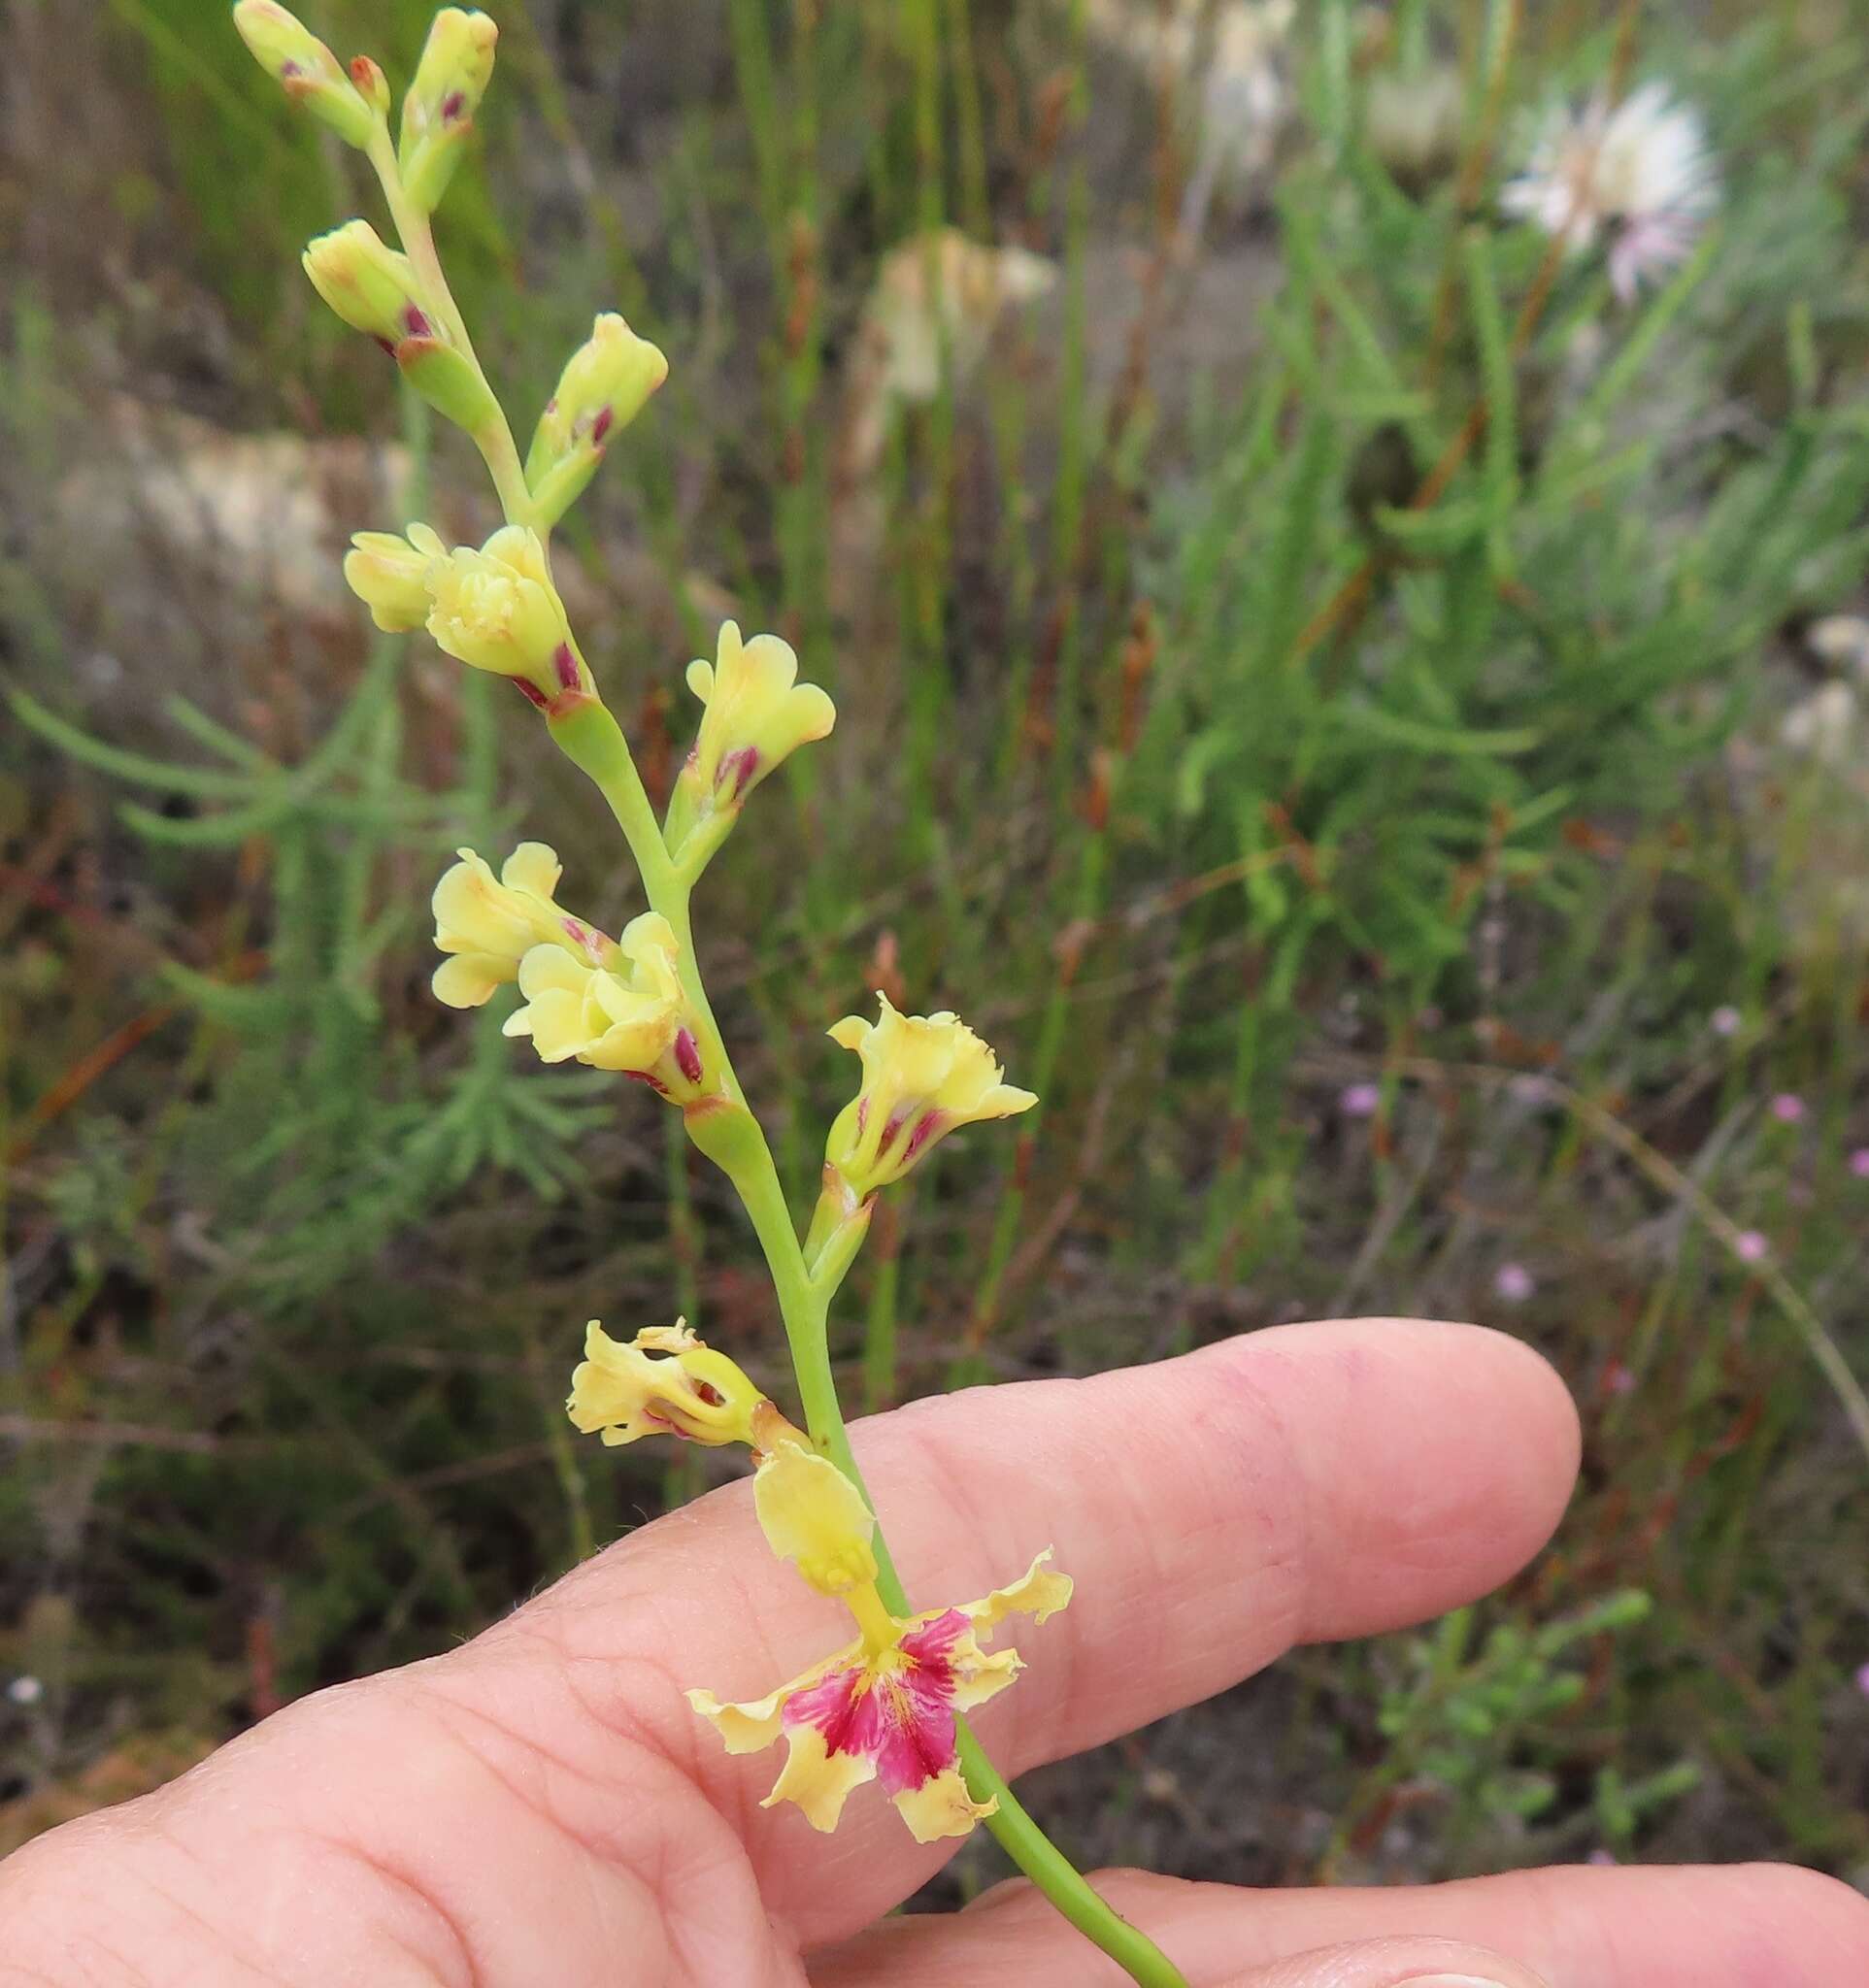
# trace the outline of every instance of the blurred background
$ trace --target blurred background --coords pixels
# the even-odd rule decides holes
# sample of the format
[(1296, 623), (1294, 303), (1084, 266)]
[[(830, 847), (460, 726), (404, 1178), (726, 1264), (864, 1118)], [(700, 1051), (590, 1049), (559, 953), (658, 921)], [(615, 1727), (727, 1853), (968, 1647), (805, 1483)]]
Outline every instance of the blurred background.
[[(715, 998), (801, 1209), (851, 1068), (822, 1031), (871, 997), (965, 1012), (1043, 1110), (948, 1143), (884, 1212), (834, 1323), (851, 1404), (1143, 1360), (1267, 1324), (1346, 1310), (1482, 1319), (1541, 1347), (1574, 1388), (1587, 1432), (1584, 1483), (1556, 1545), (1502, 1596), (1416, 1634), (1293, 1656), (1253, 1684), (1029, 1783), (1031, 1803), (1076, 1857), (1251, 1882), (1432, 1877), (1550, 1859), (1787, 1857), (1869, 1882), (1869, 723), (1868, 21), (1846, 0), (1398, 0), (1390, 7), (1123, 0), (507, 0), (495, 86), (439, 228), (457, 291), (521, 435), (596, 308), (620, 308), (674, 368), (565, 531), (560, 570), (591, 663), (661, 788), (694, 719), (679, 674), (726, 614), (785, 634), (841, 707), (836, 739), (794, 761), (708, 877), (698, 926)], [(783, 1393), (784, 1344), (750, 1234), (671, 1113), (600, 1074), (553, 1071), (428, 997), (427, 892), (457, 843), (552, 842), (569, 902), (614, 930), (638, 902), (599, 807), (506, 688), (370, 625), (337, 572), (347, 535), (425, 514), (476, 541), (496, 521), (477, 460), (399, 398), (392, 366), (324, 312), (296, 265), (306, 238), (377, 203), (360, 159), (279, 100), (213, 0), (14, 0), (0, 53), (0, 1845), (167, 1777), (285, 1699), (446, 1646), (734, 1461), (574, 1442), (561, 1405), (586, 1317), (623, 1333), (684, 1313)], [(1639, 213), (1667, 144), (1561, 241), (1594, 101), (1704, 141), (1685, 212)], [(317, 0), (309, 24), (408, 79), (427, 0)], [(983, 1833), (932, 1889), (951, 1901), (1000, 1874)]]

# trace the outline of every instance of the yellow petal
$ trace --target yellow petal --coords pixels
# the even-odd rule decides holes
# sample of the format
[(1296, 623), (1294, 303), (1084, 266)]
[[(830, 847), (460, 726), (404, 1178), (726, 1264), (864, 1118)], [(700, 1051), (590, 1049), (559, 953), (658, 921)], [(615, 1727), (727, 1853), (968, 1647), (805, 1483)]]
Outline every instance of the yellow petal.
[(787, 1800), (796, 1805), (814, 1829), (827, 1834), (835, 1829), (846, 1799), (853, 1789), (876, 1777), (875, 1762), (865, 1753), (828, 1752), (822, 1736), (810, 1724), (796, 1726), (787, 1734), (788, 1751), (785, 1765), (760, 1806), (768, 1808)]
[(451, 1008), (465, 1010), (483, 1006), (497, 988), (509, 982), (512, 977), (511, 961), (503, 957), (484, 953), (468, 952), (454, 954), (445, 959), (432, 977), (431, 985), (435, 998)]
[(684, 1693), (693, 1709), (716, 1725), (729, 1753), (740, 1754), (760, 1750), (781, 1737), (783, 1706), (793, 1694), (818, 1681), (827, 1673), (852, 1664), (861, 1654), (861, 1642), (852, 1642), (837, 1650), (760, 1700), (736, 1704), (720, 1702), (712, 1691), (691, 1687)]
[(923, 1843), (970, 1834), (977, 1821), (997, 1812), (997, 1798), (977, 1805), (969, 1795), (958, 1768), (951, 1768), (927, 1780), (919, 1788), (901, 1791), (892, 1800), (916, 1839)]
[(1075, 1586), (1069, 1576), (1048, 1569), (1052, 1550), (1049, 1547), (1036, 1555), (1025, 1574), (1018, 1580), (960, 1608), (979, 1632), (989, 1632), (1012, 1613), (1028, 1613), (1040, 1624), (1069, 1604)]
[(545, 944), (529, 948), (518, 963), (517, 977), (520, 989), (527, 999), (536, 1001), (542, 994), (554, 993), (581, 997), (593, 969), (559, 946)]
[(755, 1512), (776, 1555), (794, 1562), (801, 1576), (821, 1593), (837, 1596), (876, 1580), (878, 1569), (871, 1542), (875, 1520), (860, 1493), (834, 1464), (796, 1442), (782, 1440), (760, 1465), (754, 1476)]
[(503, 866), (500, 879), (509, 888), (529, 890), (548, 900), (553, 898), (563, 868), (551, 847), (542, 843), (527, 842), (518, 845)]

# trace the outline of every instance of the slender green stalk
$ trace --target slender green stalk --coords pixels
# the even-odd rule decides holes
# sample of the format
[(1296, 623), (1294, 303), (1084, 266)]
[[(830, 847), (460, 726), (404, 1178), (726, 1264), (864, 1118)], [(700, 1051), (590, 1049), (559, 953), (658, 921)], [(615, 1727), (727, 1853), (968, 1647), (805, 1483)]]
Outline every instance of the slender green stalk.
[[(418, 276), (429, 306), (458, 349), (484, 379), (465, 322), (450, 287), (433, 238), (430, 218), (408, 199), (386, 123), (380, 116), (367, 153), (377, 174), (402, 247)], [(489, 391), (488, 400), (495, 413), (472, 436), (489, 470), (508, 523), (533, 523), (533, 508), (515, 438), (497, 396)]]

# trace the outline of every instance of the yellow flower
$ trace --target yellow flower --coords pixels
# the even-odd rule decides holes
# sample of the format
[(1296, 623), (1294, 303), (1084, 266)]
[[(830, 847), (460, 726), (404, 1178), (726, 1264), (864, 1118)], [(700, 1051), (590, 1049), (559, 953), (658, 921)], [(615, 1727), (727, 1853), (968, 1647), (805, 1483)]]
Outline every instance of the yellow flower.
[(392, 352), (404, 340), (442, 340), (444, 336), (422, 302), (420, 283), (408, 257), (386, 246), (367, 220), (353, 219), (312, 240), (303, 253), (302, 264), (314, 286), (337, 315), (353, 328), (372, 336)]
[(405, 632), (423, 625), (431, 609), (431, 597), (424, 578), (432, 561), (447, 554), (439, 536), (427, 524), (416, 523), (408, 527), (407, 537), (379, 532), (355, 533), (343, 566), (344, 577), (353, 592), (369, 607), (376, 625), (386, 632)]
[(517, 980), (523, 956), (537, 945), (554, 946), (592, 966), (602, 966), (617, 952), (617, 942), (558, 907), (553, 895), (562, 871), (552, 848), (541, 843), (523, 843), (508, 858), (497, 880), (485, 860), (467, 847), (457, 850), (460, 860), (444, 874), (432, 895), (436, 947), (450, 956), (436, 972), (432, 984), (436, 998), (452, 1008), (482, 1007), (498, 986)]
[(1038, 1555), (1022, 1579), (975, 1602), (902, 1617), (893, 1616), (876, 1590), (869, 1509), (842, 1473), (795, 1441), (780, 1440), (755, 1474), (755, 1504), (770, 1542), (822, 1591), (839, 1594), (857, 1623), (858, 1638), (760, 1701), (727, 1705), (703, 1688), (685, 1693), (695, 1710), (715, 1724), (731, 1754), (759, 1750), (784, 1736), (788, 1759), (762, 1806), (793, 1801), (816, 1830), (833, 1830), (851, 1790), (877, 1777), (918, 1841), (967, 1834), (995, 1805), (971, 1800), (958, 1765), (954, 1715), (983, 1704), (1010, 1684), (1023, 1666), (1015, 1649), (985, 1651), (979, 1641), (1011, 1613), (1030, 1613), (1039, 1623), (1069, 1604), (1070, 1578), (1048, 1570), (1049, 1550)]
[(423, 213), (431, 213), (441, 200), (492, 73), (498, 29), (485, 13), (448, 7), (435, 16), (415, 76), (403, 103), (397, 160), (409, 199)]
[(671, 1434), (711, 1446), (755, 1441), (755, 1415), (767, 1400), (735, 1363), (710, 1348), (678, 1320), (674, 1326), (646, 1328), (627, 1345), (610, 1339), (596, 1320), (587, 1323), (584, 1361), (575, 1369), (566, 1411), (574, 1425), (583, 1433), (600, 1432), (606, 1445), (622, 1445), (653, 1434)]
[(425, 578), (434, 602), (426, 625), (442, 649), (473, 667), (513, 679), (542, 707), (563, 691), (590, 687), (572, 642), (563, 605), (551, 580), (539, 536), (526, 527), (507, 526), (495, 532), (481, 550), (463, 547), (431, 560)]
[(590, 339), (572, 355), (537, 425), (526, 459), (525, 474), (537, 513), (549, 523), (560, 517), (589, 481), (612, 437), (634, 419), (651, 394), (664, 382), (668, 370), (667, 358), (654, 345), (637, 336), (620, 315), (610, 312), (596, 317)]
[(315, 36), (287, 9), (272, 0), (240, 0), (233, 13), (235, 26), (259, 64), (280, 83), (287, 95), (336, 129), (349, 144), (360, 148), (368, 145), (375, 125), (371, 110), (330, 50)]
[(630, 921), (607, 966), (595, 966), (557, 944), (533, 946), (519, 960), (517, 979), (526, 1004), (506, 1020), (504, 1034), (530, 1037), (542, 1060), (554, 1064), (574, 1057), (592, 1067), (635, 1076), (677, 1103), (688, 1104), (718, 1085), (718, 1074), (710, 1086), (678, 972), (679, 947), (672, 929), (660, 914), (647, 912)]
[(1037, 1102), (1036, 1094), (1003, 1083), (1001, 1068), (989, 1048), (951, 1011), (923, 1017), (902, 1015), (880, 994), (882, 1016), (873, 1024), (850, 1016), (828, 1031), (834, 1042), (860, 1054), (864, 1071), (860, 1092), (834, 1121), (827, 1144), (827, 1165), (859, 1202), (877, 1189), (902, 1177), (921, 1154), (956, 1126), (1021, 1113)]
[(743, 644), (738, 625), (729, 620), (720, 627), (715, 664), (698, 659), (689, 665), (686, 682), (706, 706), (696, 743), (678, 779), (668, 824), (668, 841), (678, 856), (691, 841), (707, 855), (726, 834), (749, 791), (803, 744), (828, 736), (835, 722), (835, 707), (819, 686), (797, 683), (797, 657), (791, 646), (776, 636), (761, 634)]

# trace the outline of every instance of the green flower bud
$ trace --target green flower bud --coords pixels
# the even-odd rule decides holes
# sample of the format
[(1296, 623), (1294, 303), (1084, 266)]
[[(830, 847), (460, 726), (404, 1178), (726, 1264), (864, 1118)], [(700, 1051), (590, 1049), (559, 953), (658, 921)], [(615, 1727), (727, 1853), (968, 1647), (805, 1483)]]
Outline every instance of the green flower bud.
[(407, 257), (385, 246), (368, 221), (354, 219), (312, 241), (301, 259), (308, 276), (322, 298), (345, 322), (373, 337), (392, 351), (405, 339), (435, 339), (441, 333), (420, 300), (418, 282)]
[(450, 7), (435, 16), (415, 78), (404, 101), (399, 135), (399, 167), (408, 196), (422, 213), (432, 212), (442, 199), (492, 73), (498, 28), (485, 13)]
[(525, 462), (527, 481), (541, 519), (550, 524), (560, 518), (588, 483), (612, 437), (636, 417), (649, 397), (667, 379), (667, 360), (657, 347), (634, 334), (620, 315), (610, 312), (597, 316), (590, 339), (571, 356), (537, 426)]
[(301, 104), (339, 132), (346, 142), (360, 149), (368, 145), (375, 124), (372, 110), (329, 49), (276, 0), (239, 0), (233, 11), (234, 24), (258, 63), (281, 83), (288, 97)]

